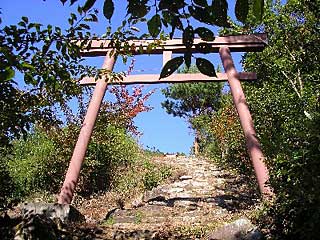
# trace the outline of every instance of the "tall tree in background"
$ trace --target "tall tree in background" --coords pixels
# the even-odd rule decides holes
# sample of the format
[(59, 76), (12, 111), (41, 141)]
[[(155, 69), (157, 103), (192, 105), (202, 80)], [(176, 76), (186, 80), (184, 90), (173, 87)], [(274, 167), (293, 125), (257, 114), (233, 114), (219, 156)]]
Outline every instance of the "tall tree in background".
[[(180, 117), (186, 119), (190, 125), (195, 131), (194, 153), (197, 154), (199, 153), (199, 147), (200, 129), (194, 121), (196, 117), (202, 116), (207, 119), (210, 118), (209, 116), (216, 112), (220, 106), (220, 102), (222, 91), (223, 84), (219, 83), (185, 83), (183, 84), (173, 84), (166, 88), (162, 90), (163, 94), (167, 99), (161, 104), (168, 114), (171, 114), (175, 117)], [(195, 73), (199, 71), (195, 65), (192, 65), (188, 70), (186, 67), (179, 71), (181, 73)]]

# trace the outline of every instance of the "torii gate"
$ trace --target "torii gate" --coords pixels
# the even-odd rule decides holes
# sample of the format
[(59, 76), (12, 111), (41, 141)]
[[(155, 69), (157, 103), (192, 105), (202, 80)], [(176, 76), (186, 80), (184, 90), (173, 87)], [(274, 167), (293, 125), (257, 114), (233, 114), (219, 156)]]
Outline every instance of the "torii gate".
[[(262, 51), (267, 43), (267, 34), (254, 34), (252, 35), (244, 35), (221, 37), (217, 37), (214, 41), (206, 42), (210, 47), (211, 52), (219, 52), (225, 72), (226, 73), (217, 73), (217, 77), (209, 77), (200, 73), (194, 74), (173, 74), (166, 78), (159, 80), (159, 75), (152, 74), (140, 75), (131, 75), (124, 78), (123, 81), (110, 82), (104, 77), (96, 81), (94, 78), (87, 77), (81, 80), (80, 84), (87, 85), (95, 85), (95, 88), (75, 147), (58, 200), (59, 204), (70, 204), (72, 200), (81, 168), (98, 113), (108, 84), (135, 84), (142, 83), (147, 84), (170, 83), (200, 82), (219, 81), (228, 81), (233, 98), (234, 103), (237, 110), (244, 133), (246, 141), (246, 145), (253, 165), (260, 191), (263, 197), (268, 197), (272, 195), (271, 188), (265, 184), (269, 180), (268, 170), (264, 162), (264, 158), (259, 141), (257, 138), (252, 119), (240, 82), (240, 80), (252, 80), (256, 79), (256, 73), (238, 73), (235, 68), (232, 57), (230, 52), (255, 52)], [(163, 65), (171, 59), (172, 53), (185, 53), (186, 49), (182, 42), (182, 39), (174, 39), (165, 41), (159, 46), (154, 49), (146, 51), (148, 44), (153, 42), (153, 40), (135, 40), (129, 41), (137, 47), (132, 50), (134, 54), (163, 54)], [(80, 52), (84, 56), (106, 56), (102, 68), (108, 70), (112, 71), (116, 60), (116, 54), (111, 54), (113, 50), (109, 45), (110, 41), (102, 40), (93, 40), (90, 49)], [(195, 39), (194, 44), (205, 42), (199, 39)], [(192, 52), (197, 54), (197, 51), (193, 45)]]

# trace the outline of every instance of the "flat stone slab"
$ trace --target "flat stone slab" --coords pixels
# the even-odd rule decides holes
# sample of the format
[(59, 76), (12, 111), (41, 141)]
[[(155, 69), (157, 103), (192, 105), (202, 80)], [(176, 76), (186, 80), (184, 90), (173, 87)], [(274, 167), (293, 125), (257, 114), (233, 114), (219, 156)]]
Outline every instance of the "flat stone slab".
[(62, 222), (80, 222), (85, 221), (85, 217), (74, 207), (68, 204), (48, 203), (42, 203), (38, 202), (32, 203), (27, 203), (27, 202), (20, 205), (20, 208), (23, 216), (34, 215), (38, 214), (40, 215), (44, 215), (49, 218), (53, 219), (54, 218), (60, 218)]
[(209, 240), (258, 240), (263, 239), (263, 238), (262, 234), (258, 231), (257, 227), (251, 223), (248, 219), (244, 218), (241, 218), (229, 224), (227, 224), (218, 229), (209, 235)]

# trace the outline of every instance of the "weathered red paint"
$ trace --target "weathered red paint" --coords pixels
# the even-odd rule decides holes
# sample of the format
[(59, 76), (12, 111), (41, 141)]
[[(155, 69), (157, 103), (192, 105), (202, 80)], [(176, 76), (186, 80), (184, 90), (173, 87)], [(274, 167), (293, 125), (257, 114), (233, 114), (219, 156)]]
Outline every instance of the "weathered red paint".
[(268, 169), (264, 162), (264, 158), (259, 141), (257, 138), (252, 119), (240, 82), (239, 75), (235, 68), (230, 51), (229, 47), (221, 47), (219, 52), (225, 71), (227, 74), (231, 92), (232, 94), (233, 100), (239, 116), (241, 125), (243, 129), (246, 141), (247, 148), (254, 168), (260, 191), (264, 197), (268, 197), (272, 195), (271, 188), (266, 184), (269, 178)]
[[(82, 126), (69, 166), (58, 200), (59, 204), (70, 204), (72, 200), (74, 191), (78, 180), (82, 164), (84, 160), (86, 151), (91, 137), (96, 119), (107, 87), (107, 83), (106, 79), (99, 79), (96, 85), (84, 120)], [(109, 55), (109, 52), (106, 56), (103, 66), (103, 68), (107, 69), (112, 71), (116, 59), (115, 55)]]

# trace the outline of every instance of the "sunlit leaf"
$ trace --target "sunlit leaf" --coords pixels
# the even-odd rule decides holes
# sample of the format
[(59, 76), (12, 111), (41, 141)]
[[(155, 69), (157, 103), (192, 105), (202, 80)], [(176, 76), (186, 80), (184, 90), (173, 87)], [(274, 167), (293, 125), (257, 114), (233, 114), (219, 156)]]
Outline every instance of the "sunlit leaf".
[(30, 64), (26, 62), (23, 62), (21, 65), (23, 68), (31, 70), (34, 70), (34, 66), (33, 66)]
[(103, 13), (106, 18), (106, 19), (110, 20), (113, 15), (114, 11), (114, 5), (113, 0), (105, 0), (104, 3), (103, 9)]
[(151, 36), (155, 38), (156, 37), (158, 36), (161, 30), (161, 22), (160, 15), (157, 14), (153, 16), (147, 23), (149, 32)]
[(197, 58), (196, 61), (196, 65), (201, 73), (202, 73), (208, 76), (212, 77), (216, 77), (216, 73), (214, 67), (212, 63), (206, 59), (202, 58)]
[(207, 41), (213, 41), (215, 39), (214, 34), (212, 31), (207, 28), (203, 27), (197, 27), (199, 28), (195, 29), (195, 33), (197, 33), (202, 40)]
[(30, 73), (25, 73), (24, 77), (24, 81), (28, 84), (36, 85), (37, 83), (37, 82), (32, 76)]
[(237, 0), (236, 2), (235, 9), (235, 13), (236, 17), (240, 22), (245, 23), (248, 15), (249, 7), (249, 0)]
[(264, 1), (262, 0), (253, 0), (253, 13), (256, 19), (256, 20), (260, 22), (262, 19), (264, 8)]
[(6, 81), (12, 79), (15, 75), (15, 71), (11, 68), (7, 67), (4, 71), (0, 72), (0, 78), (2, 81)]
[(168, 61), (162, 69), (161, 74), (160, 72), (160, 77), (159, 79), (168, 77), (169, 76), (173, 73), (180, 67), (183, 62), (184, 59), (181, 55), (180, 57), (176, 57)]

